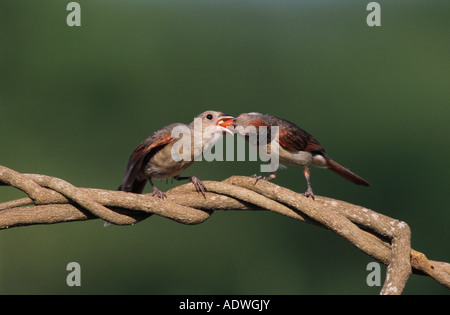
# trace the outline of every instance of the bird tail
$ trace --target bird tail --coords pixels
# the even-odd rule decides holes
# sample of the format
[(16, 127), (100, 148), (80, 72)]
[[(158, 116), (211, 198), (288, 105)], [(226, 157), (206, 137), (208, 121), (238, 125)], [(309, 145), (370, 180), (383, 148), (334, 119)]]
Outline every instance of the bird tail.
[(125, 186), (123, 183), (119, 186), (117, 190), (120, 191), (133, 192), (131, 193), (141, 194), (143, 191), (146, 184), (146, 180), (140, 181), (136, 179), (130, 184), (127, 183)]
[(358, 185), (369, 186), (371, 185), (365, 180), (339, 164), (328, 157), (328, 156), (325, 155), (323, 156), (327, 163), (329, 169), (336, 173), (342, 177)]

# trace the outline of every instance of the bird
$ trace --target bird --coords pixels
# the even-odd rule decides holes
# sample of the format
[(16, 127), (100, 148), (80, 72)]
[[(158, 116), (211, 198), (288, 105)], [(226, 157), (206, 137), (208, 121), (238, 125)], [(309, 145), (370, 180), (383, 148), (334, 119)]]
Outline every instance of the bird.
[[(371, 186), (367, 181), (331, 159), (326, 153), (320, 142), (309, 133), (290, 121), (275, 116), (253, 112), (251, 113), (243, 113), (236, 117), (233, 121), (234, 130), (252, 144), (258, 147), (258, 144), (266, 144), (267, 148), (266, 152), (270, 154), (270, 146), (273, 144), (278, 144), (278, 151), (279, 163), (283, 165), (297, 166), (301, 166), (307, 183), (307, 190), (303, 195), (307, 197), (315, 198), (310, 181), (310, 173), (308, 165), (311, 165), (322, 168), (327, 168), (348, 180), (358, 185)], [(253, 175), (256, 179), (255, 185), (259, 179), (271, 180), (276, 178), (276, 170), (272, 169), (268, 177), (264, 177)], [(276, 134), (273, 134), (270, 127), (278, 127)], [(256, 142), (250, 140), (252, 135), (257, 137), (255, 137)], [(260, 153), (265, 151), (258, 150)], [(267, 127), (262, 129), (259, 127)], [(260, 132), (264, 129), (264, 133)], [(262, 139), (266, 141), (261, 142)]]
[(197, 191), (205, 197), (205, 186), (196, 176), (186, 177), (181, 177), (180, 174), (190, 166), (222, 135), (226, 133), (232, 133), (228, 128), (232, 126), (234, 117), (220, 112), (208, 110), (195, 117), (193, 122), (188, 125), (180, 123), (174, 123), (166, 126), (152, 133), (136, 147), (129, 159), (124, 177), (121, 184), (117, 190), (141, 194), (143, 191), (148, 180), (153, 189), (152, 196), (156, 196), (162, 199), (167, 198), (166, 194), (158, 189), (151, 179), (157, 179), (172, 178), (178, 180), (188, 180), (193, 183)]

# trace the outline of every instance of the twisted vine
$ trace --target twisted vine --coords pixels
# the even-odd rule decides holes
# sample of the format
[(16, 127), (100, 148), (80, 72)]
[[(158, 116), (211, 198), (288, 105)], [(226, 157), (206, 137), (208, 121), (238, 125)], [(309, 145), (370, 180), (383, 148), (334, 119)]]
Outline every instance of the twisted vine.
[(297, 220), (316, 225), (330, 230), (346, 239), (356, 247), (371, 257), (388, 266), (385, 281), (380, 294), (401, 294), (411, 273), (415, 273), (429, 276), (450, 289), (450, 263), (429, 260), (423, 253), (411, 249), (411, 231), (406, 223), (386, 216), (361, 206), (334, 199), (318, 196), (313, 200), (291, 190), (266, 181), (258, 181), (257, 185), (252, 177), (233, 176), (221, 182), (203, 181), (207, 191), (205, 198), (199, 196), (191, 183), (176, 187), (167, 192), (168, 199), (164, 200), (143, 195), (124, 192), (89, 188), (79, 188), (59, 178), (34, 174), (23, 174), (0, 165), (0, 185), (10, 185), (26, 193), (29, 197), (0, 203), (0, 229), (37, 224), (48, 224), (95, 219), (99, 218), (116, 225), (126, 225), (135, 224), (153, 214), (168, 218), (183, 224), (199, 224), (208, 219), (214, 210), (266, 210), (275, 212)]

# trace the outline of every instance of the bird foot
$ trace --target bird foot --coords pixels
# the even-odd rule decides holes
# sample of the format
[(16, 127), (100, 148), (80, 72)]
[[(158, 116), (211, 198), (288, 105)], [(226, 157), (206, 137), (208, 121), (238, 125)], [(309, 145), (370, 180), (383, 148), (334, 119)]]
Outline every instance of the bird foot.
[(253, 174), (251, 177), (254, 178), (256, 178), (255, 184), (254, 184), (255, 186), (257, 182), (262, 179), (263, 180), (269, 181), (277, 177), (276, 176), (276, 175), (272, 173), (267, 177), (264, 177), (260, 175)]
[(311, 188), (309, 187), (305, 193), (302, 194), (306, 197), (310, 197), (310, 195), (312, 199), (315, 200), (315, 196)]
[(189, 178), (189, 181), (193, 184), (197, 191), (197, 192), (202, 193), (203, 197), (206, 198), (205, 195), (206, 188), (202, 182), (202, 181), (197, 178), (198, 177), (193, 176)]
[(153, 196), (157, 195), (156, 196), (162, 199), (167, 198), (166, 194), (154, 186), (153, 189), (152, 197)]
[(259, 175), (254, 174), (250, 176), (253, 178), (256, 178), (256, 180), (254, 184), (255, 186), (256, 184), (260, 179), (264, 179), (265, 178)]

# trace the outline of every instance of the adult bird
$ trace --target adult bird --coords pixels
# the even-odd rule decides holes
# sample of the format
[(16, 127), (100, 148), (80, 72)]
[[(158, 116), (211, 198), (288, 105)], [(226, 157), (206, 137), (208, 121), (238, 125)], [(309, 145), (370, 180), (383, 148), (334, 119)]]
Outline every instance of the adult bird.
[[(325, 152), (325, 150), (319, 142), (310, 134), (293, 123), (283, 119), (270, 115), (266, 115), (258, 113), (243, 113), (234, 119), (234, 129), (248, 140), (253, 138), (257, 141), (251, 141), (249, 142), (258, 147), (258, 152), (266, 152), (270, 158), (272, 145), (278, 145), (278, 156), (280, 164), (299, 166), (303, 168), (308, 187), (304, 195), (308, 197), (311, 196), (314, 200), (314, 194), (311, 187), (308, 165), (329, 169), (346, 179), (356, 184), (366, 186), (371, 186), (368, 182), (331, 159)], [(272, 170), (270, 176), (266, 177), (256, 176), (257, 180), (262, 178), (266, 180), (270, 180), (276, 178), (276, 170)], [(262, 151), (260, 151), (259, 144), (268, 146)], [(277, 127), (277, 132), (274, 134), (271, 127)]]
[(151, 184), (153, 191), (152, 196), (157, 196), (162, 199), (166, 198), (166, 194), (158, 189), (154, 184), (152, 179), (156, 179), (173, 178), (177, 180), (182, 180), (186, 179), (193, 183), (197, 191), (202, 193), (205, 197), (205, 188), (202, 182), (196, 176), (188, 177), (180, 177), (181, 173), (190, 166), (225, 132), (232, 132), (226, 128), (232, 126), (234, 117), (215, 111), (205, 111), (196, 117), (192, 123), (188, 125), (177, 123), (171, 124), (156, 131), (146, 138), (143, 142), (139, 144), (130, 157), (122, 183), (117, 190), (136, 193), (142, 193), (147, 181)]

